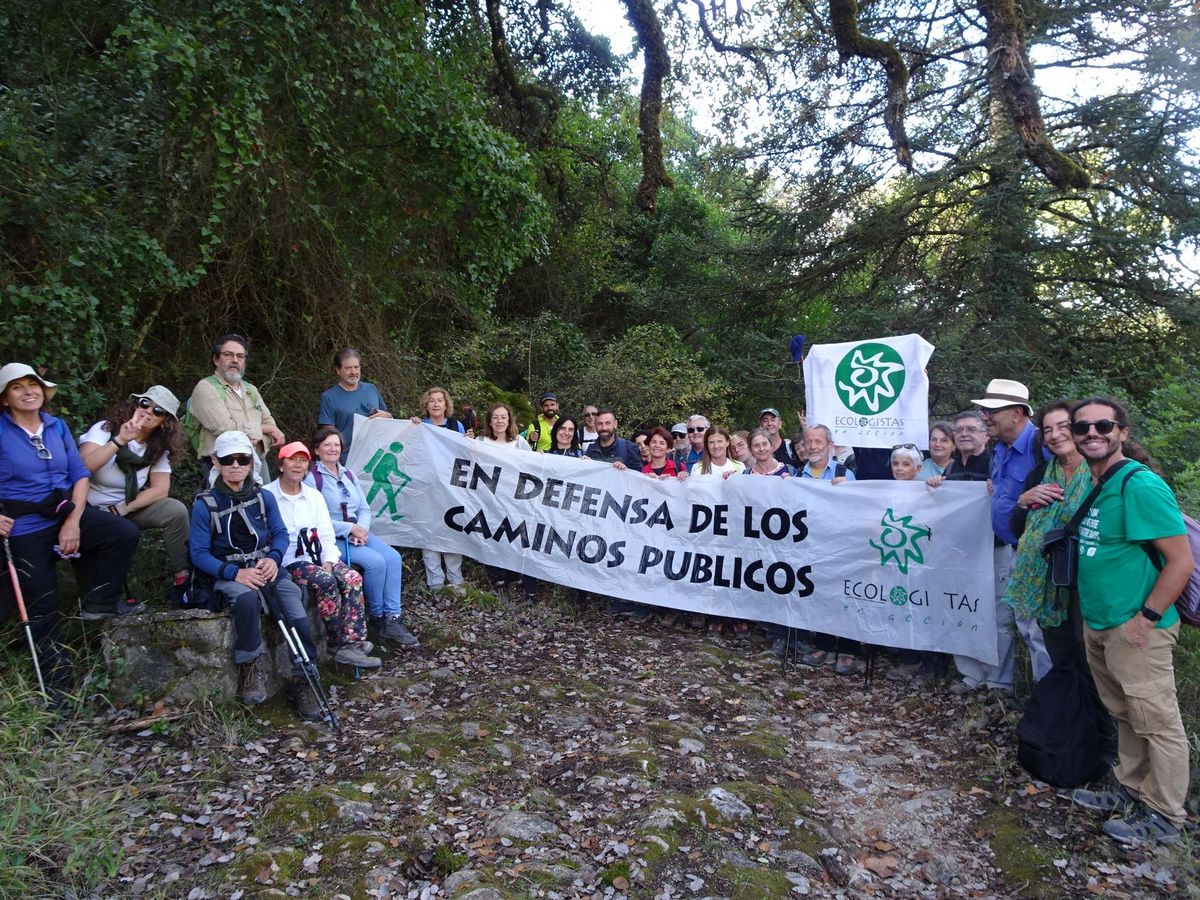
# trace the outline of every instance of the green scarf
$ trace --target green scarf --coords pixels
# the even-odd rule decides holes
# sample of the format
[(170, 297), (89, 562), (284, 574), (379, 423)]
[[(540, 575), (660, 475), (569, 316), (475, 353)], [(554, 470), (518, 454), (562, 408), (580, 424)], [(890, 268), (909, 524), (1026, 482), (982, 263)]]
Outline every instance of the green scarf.
[[(1028, 515), (1025, 529), (1018, 543), (1013, 569), (1003, 598), (1019, 615), (1036, 619), (1042, 627), (1051, 627), (1061, 624), (1067, 617), (1067, 596), (1050, 582), (1048, 563), (1041, 554), (1045, 536), (1051, 531), (1065, 526), (1092, 488), (1091, 472), (1085, 461), (1081, 461), (1069, 483), (1065, 484), (1063, 499), (1048, 506), (1031, 510)], [(1056, 457), (1047, 465), (1042, 483), (1056, 482), (1063, 484), (1064, 474), (1060, 461)]]
[(133, 451), (129, 445), (122, 446), (117, 445), (115, 460), (116, 465), (123, 474), (125, 479), (124, 492), (125, 503), (130, 503), (135, 499), (139, 491), (137, 476), (140, 470), (150, 465), (149, 461), (145, 457)]

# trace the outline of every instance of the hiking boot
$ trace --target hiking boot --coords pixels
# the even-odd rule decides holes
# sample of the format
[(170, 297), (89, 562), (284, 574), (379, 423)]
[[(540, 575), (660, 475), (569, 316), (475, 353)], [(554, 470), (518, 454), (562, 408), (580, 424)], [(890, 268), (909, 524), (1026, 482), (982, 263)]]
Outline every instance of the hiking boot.
[(415, 647), (419, 644), (418, 640), (403, 623), (400, 615), (391, 615), (386, 617), (383, 626), (378, 630), (381, 636), (403, 647)]
[(377, 668), (381, 666), (382, 662), (379, 658), (368, 656), (359, 641), (342, 645), (337, 650), (334, 656), (334, 661), (339, 664), (356, 666), (362, 668)]
[(1121, 843), (1126, 844), (1138, 842), (1174, 844), (1180, 840), (1180, 830), (1163, 816), (1142, 804), (1138, 804), (1123, 818), (1114, 818), (1104, 823), (1103, 830), (1108, 836)]
[(84, 621), (103, 621), (116, 615), (116, 604), (111, 601), (98, 601), (84, 599), (81, 604), (81, 616)]
[(1134, 809), (1138, 802), (1121, 784), (1115, 787), (1097, 791), (1080, 788), (1072, 791), (1071, 798), (1073, 803), (1084, 808), (1106, 813), (1117, 811), (1125, 814)]
[(263, 703), (267, 697), (266, 683), (267, 679), (267, 659), (266, 654), (262, 653), (249, 663), (241, 664), (241, 685), (240, 692), (243, 703), (247, 705), (255, 705)]
[(468, 592), (467, 586), (464, 583), (461, 582), (453, 584), (447, 585), (445, 589), (446, 592), (455, 597), (462, 598), (467, 596)]
[(173, 583), (168, 592), (168, 604), (174, 607), (182, 607), (186, 605), (187, 601), (187, 596), (188, 579), (186, 578), (182, 581), (177, 583)]
[(289, 680), (287, 687), (287, 696), (301, 719), (305, 721), (317, 721), (324, 717), (323, 711), (313, 691), (305, 680)]
[(821, 667), (827, 665), (831, 660), (832, 654), (823, 650), (815, 649), (802, 656), (801, 661), (804, 665), (812, 667)]

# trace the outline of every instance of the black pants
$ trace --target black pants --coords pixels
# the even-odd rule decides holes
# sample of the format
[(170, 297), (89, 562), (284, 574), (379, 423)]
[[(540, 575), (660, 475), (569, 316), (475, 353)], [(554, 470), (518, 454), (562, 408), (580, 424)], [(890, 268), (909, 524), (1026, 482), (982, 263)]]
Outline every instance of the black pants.
[(1073, 591), (1068, 608), (1068, 618), (1060, 625), (1042, 628), (1045, 646), (1054, 667), (1072, 669), (1081, 673), (1089, 686), (1089, 691), (1096, 718), (1101, 755), (1107, 760), (1115, 762), (1117, 758), (1117, 733), (1114, 720), (1099, 698), (1087, 660), (1083, 636), (1083, 623), (1077, 595)]
[[(59, 541), (59, 524), (33, 533), (10, 537), (10, 544), (26, 609), (44, 673), (55, 686), (66, 687), (69, 680), (69, 666), (61, 644), (59, 627), (60, 605), (57, 565), (60, 558), (52, 549)], [(82, 599), (88, 605), (112, 604), (123, 598), (124, 586), (140, 536), (140, 530), (132, 521), (86, 506), (80, 520), (80, 556), (77, 567), (86, 590)], [(16, 603), (10, 579), (6, 573), (0, 593), (0, 617), (7, 618), (16, 615)]]

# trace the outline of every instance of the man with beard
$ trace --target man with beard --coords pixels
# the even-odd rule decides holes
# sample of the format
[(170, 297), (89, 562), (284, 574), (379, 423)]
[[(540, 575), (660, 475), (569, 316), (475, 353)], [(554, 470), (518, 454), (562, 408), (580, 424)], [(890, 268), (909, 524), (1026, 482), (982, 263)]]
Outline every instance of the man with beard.
[(639, 450), (635, 444), (616, 435), (617, 421), (613, 412), (609, 407), (599, 409), (596, 421), (597, 439), (585, 453), (586, 458), (609, 463), (619, 469), (628, 468), (640, 473), (643, 465)]
[(552, 448), (552, 430), (559, 417), (559, 404), (555, 393), (548, 391), (541, 394), (539, 398), (539, 413), (522, 434), (533, 450), (541, 452), (545, 452)]
[[(213, 374), (200, 380), (194, 389), (188, 403), (188, 415), (196, 424), (193, 446), (199, 456), (206, 478), (212, 467), (211, 460), (212, 449), (217, 437), (224, 432), (239, 431), (249, 436), (260, 468), (264, 463), (269, 446), (281, 446), (287, 441), (257, 389), (243, 378), (248, 357), (248, 341), (240, 335), (232, 333), (221, 337), (212, 345)], [(266, 472), (260, 470), (260, 474), (266, 481)]]
[(1078, 588), (1087, 656), (1101, 700), (1118, 722), (1118, 762), (1112, 771), (1117, 785), (1106, 791), (1075, 790), (1072, 798), (1078, 805), (1119, 816), (1104, 822), (1103, 831), (1121, 844), (1142, 841), (1176, 843), (1186, 816), (1184, 804), (1189, 783), (1189, 746), (1180, 715), (1172, 656), (1180, 626), (1174, 603), (1189, 580), (1195, 564), (1177, 501), (1167, 484), (1146, 466), (1125, 458), (1124, 445), (1130, 433), (1127, 411), (1110, 398), (1094, 397), (1073, 405), (1071, 418), (1074, 441), (1100, 491), (1091, 499), (1079, 529)]

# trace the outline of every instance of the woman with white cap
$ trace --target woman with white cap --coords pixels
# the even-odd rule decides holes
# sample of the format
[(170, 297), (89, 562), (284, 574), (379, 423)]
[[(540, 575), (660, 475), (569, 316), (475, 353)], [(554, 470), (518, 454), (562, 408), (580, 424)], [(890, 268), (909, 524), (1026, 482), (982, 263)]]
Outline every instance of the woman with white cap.
[[(59, 599), (56, 561), (79, 556), (82, 579), (88, 587), (82, 598), (83, 617), (92, 620), (132, 611), (124, 597), (124, 584), (141, 532), (130, 522), (115, 519), (87, 505), (89, 475), (66, 424), (43, 410), (58, 388), (26, 364), (10, 363), (0, 369), (0, 535), (10, 547), (42, 667), (53, 690), (69, 688), (69, 664), (59, 638)], [(14, 610), (12, 587), (6, 585), (0, 595), (0, 617), (8, 617)]]
[(168, 388), (155, 384), (142, 393), (134, 394), (114, 404), (103, 419), (94, 424), (80, 439), (80, 454), (91, 475), (88, 496), (89, 505), (132, 522), (141, 530), (161, 528), (168, 560), (174, 579), (169, 600), (182, 605), (190, 568), (187, 544), (190, 522), (189, 511), (182, 502), (169, 496), (173, 460), (180, 461), (185, 441), (178, 420), (179, 401)]

